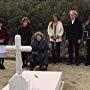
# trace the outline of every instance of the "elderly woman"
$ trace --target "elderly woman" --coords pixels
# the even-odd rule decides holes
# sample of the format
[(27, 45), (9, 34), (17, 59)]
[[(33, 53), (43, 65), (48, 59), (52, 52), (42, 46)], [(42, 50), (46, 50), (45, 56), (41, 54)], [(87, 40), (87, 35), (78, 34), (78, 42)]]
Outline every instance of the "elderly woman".
[(48, 44), (46, 40), (44, 38), (43, 34), (41, 32), (37, 32), (37, 34), (36, 32), (33, 40), (31, 44), (32, 48), (32, 56), (33, 60), (31, 60), (31, 68), (33, 69), (38, 65), (39, 65), (39, 69), (43, 71), (44, 69), (46, 72), (48, 65)]
[[(18, 34), (21, 35), (21, 43), (23, 46), (27, 46), (31, 45), (31, 41), (32, 33), (31, 29), (29, 25), (30, 21), (29, 18), (25, 17), (23, 17), (21, 21), (21, 24), (18, 29)], [(28, 60), (27, 62), (28, 52), (22, 52), (22, 58), (23, 64), (22, 68), (24, 68), (28, 66)]]
[(5, 45), (9, 44), (8, 43), (9, 37), (9, 30), (4, 24), (3, 20), (1, 18), (0, 21), (0, 69), (5, 69), (4, 64), (4, 58), (6, 57), (5, 52), (6, 52), (5, 49)]

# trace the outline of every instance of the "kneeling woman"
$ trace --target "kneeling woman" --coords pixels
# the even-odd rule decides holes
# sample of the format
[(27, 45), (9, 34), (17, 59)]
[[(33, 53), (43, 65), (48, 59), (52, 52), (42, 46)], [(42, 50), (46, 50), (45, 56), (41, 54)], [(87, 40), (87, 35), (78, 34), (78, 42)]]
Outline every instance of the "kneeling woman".
[(35, 33), (34, 39), (31, 44), (32, 48), (32, 55), (33, 59), (31, 63), (31, 67), (34, 68), (35, 68), (35, 66), (39, 65), (39, 69), (43, 71), (46, 71), (47, 70), (48, 62), (48, 44), (46, 40), (44, 38), (42, 33), (40, 32), (36, 32), (38, 33)]

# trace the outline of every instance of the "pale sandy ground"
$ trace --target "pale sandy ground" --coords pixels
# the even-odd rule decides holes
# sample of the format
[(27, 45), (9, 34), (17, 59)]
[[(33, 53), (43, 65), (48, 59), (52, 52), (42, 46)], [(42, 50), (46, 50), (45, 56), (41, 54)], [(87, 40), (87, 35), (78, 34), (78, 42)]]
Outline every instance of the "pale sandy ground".
[[(65, 83), (64, 86), (64, 90), (90, 90), (90, 66), (86, 67), (83, 65), (78, 66), (72, 65), (74, 66), (68, 66), (64, 64), (54, 65), (50, 64), (48, 68), (48, 70), (53, 71), (62, 71), (63, 72), (62, 79)], [(2, 88), (7, 84), (9, 79), (11, 78), (9, 77), (13, 77), (12, 76), (15, 72), (15, 61), (5, 61), (5, 64), (6, 70), (1, 71), (0, 69), (0, 89), (1, 90), (1, 88)]]

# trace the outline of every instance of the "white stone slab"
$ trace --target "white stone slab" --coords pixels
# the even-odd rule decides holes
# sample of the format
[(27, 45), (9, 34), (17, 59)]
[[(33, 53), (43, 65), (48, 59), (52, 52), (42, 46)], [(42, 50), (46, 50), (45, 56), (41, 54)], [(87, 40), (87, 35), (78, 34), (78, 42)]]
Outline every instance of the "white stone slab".
[[(27, 83), (28, 81), (28, 90), (62, 90), (63, 88), (63, 83), (61, 79), (62, 72), (47, 72), (33, 71), (23, 71), (22, 76), (26, 81)], [(3, 89), (1, 90), (9, 90), (9, 87), (7, 86)]]
[(26, 82), (26, 80), (21, 76), (23, 75), (16, 75), (10, 79), (9, 84), (9, 90), (18, 90), (16, 89), (21, 90), (28, 90), (28, 82)]
[(3, 90), (9, 90), (9, 84), (2, 89)]

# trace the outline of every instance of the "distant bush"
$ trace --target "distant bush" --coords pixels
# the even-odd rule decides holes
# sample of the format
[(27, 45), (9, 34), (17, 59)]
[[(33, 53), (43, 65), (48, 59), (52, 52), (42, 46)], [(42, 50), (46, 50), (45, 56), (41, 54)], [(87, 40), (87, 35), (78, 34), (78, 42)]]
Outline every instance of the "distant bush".
[(73, 9), (77, 9), (77, 10), (79, 13), (80, 18), (84, 21), (85, 21), (90, 14), (90, 0), (0, 0), (0, 18), (4, 18), (6, 23), (9, 28), (10, 26), (11, 32), (11, 34), (13, 37), (16, 33), (17, 28), (20, 24), (20, 21), (22, 17), (26, 16), (30, 18), (31, 22), (32, 29), (34, 32), (39, 30), (40, 31), (41, 31), (46, 34), (46, 32), (47, 26), (50, 20), (51, 20), (51, 16), (55, 13), (56, 13), (60, 16), (61, 20), (65, 23), (66, 19), (68, 18), (68, 14), (69, 10)]

